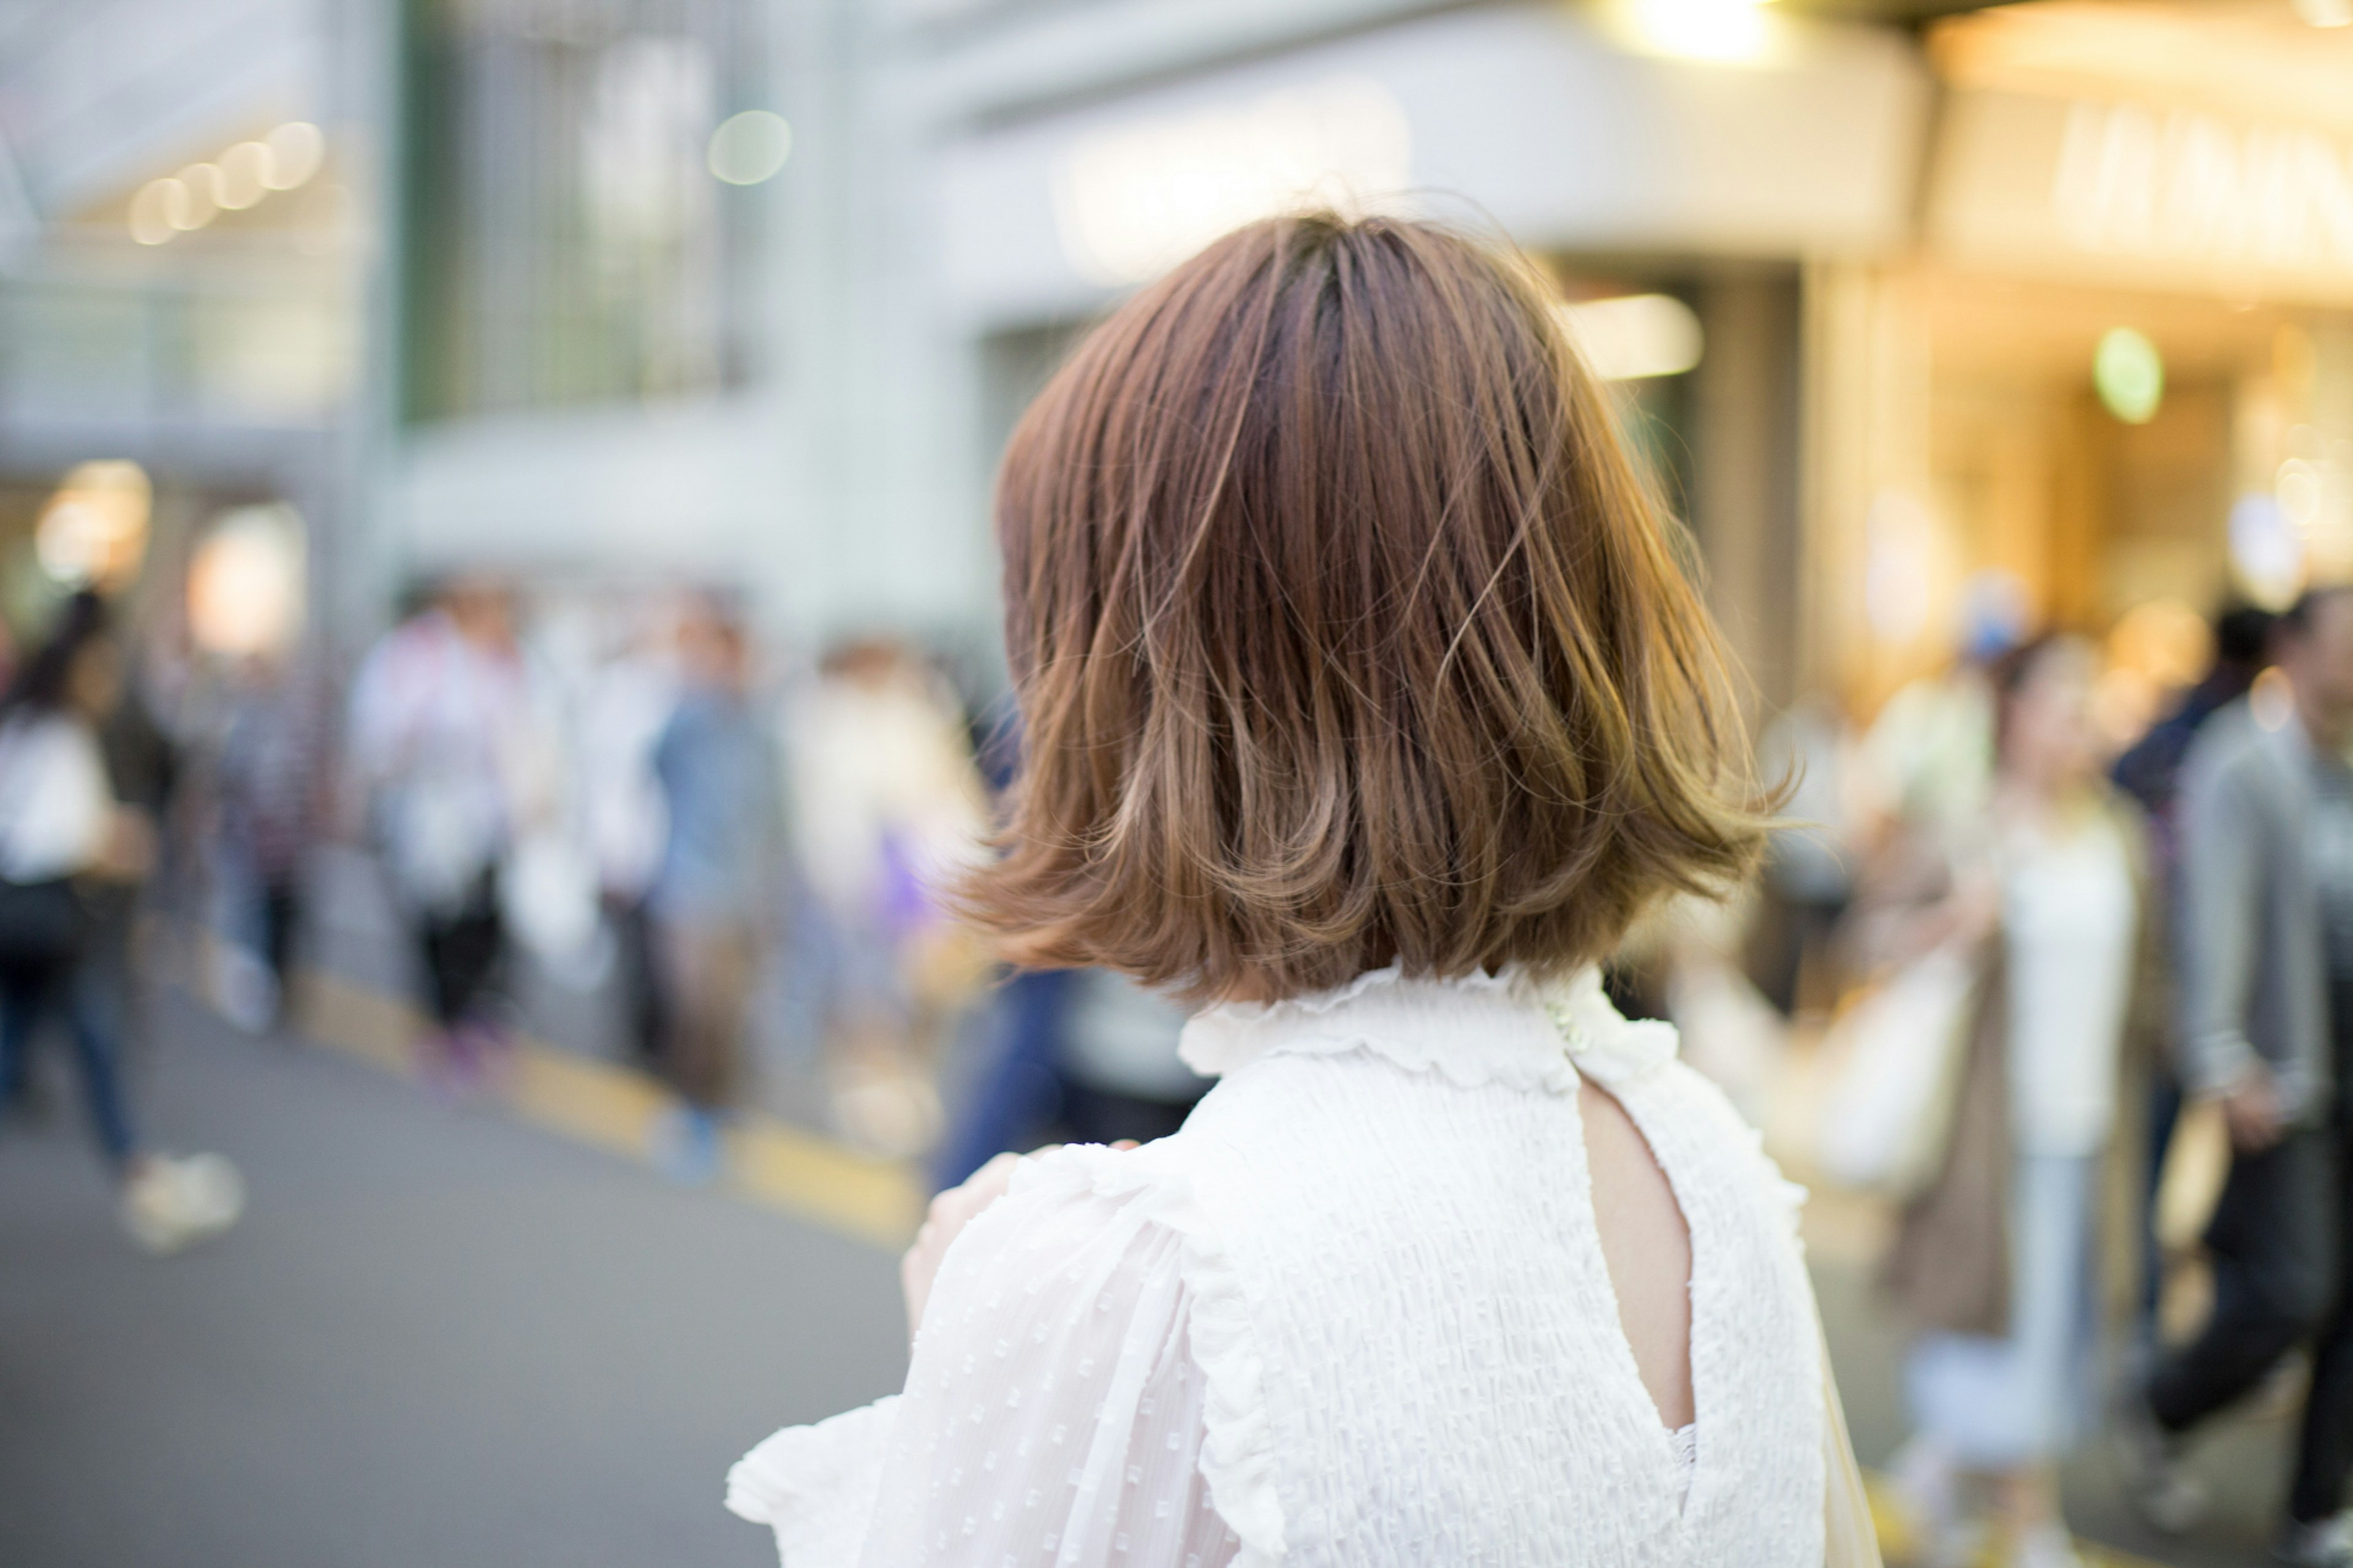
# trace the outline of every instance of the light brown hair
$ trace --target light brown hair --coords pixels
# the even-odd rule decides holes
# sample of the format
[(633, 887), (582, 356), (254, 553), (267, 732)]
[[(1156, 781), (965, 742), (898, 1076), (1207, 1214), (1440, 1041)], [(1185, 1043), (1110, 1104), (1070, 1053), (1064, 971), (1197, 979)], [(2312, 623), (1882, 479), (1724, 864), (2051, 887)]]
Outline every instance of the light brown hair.
[(1546, 973), (1604, 955), (1646, 903), (1670, 889), (1712, 892), (1749, 868), (1764, 830), (1745, 782), (1746, 746), (1717, 634), (1678, 560), (1679, 532), (1629, 460), (1606, 395), (1579, 361), (1542, 279), (1527, 262), (1423, 222), (1314, 215), (1265, 220), (1231, 234), (1128, 301), (1092, 333), (1029, 408), (1012, 437), (997, 492), (1009, 653), (1026, 733), (1000, 858), (972, 877), (965, 906), (1025, 964), (1109, 966), (1196, 999), (1298, 995), (1396, 961), (1410, 973), (1447, 976), (1516, 963)]

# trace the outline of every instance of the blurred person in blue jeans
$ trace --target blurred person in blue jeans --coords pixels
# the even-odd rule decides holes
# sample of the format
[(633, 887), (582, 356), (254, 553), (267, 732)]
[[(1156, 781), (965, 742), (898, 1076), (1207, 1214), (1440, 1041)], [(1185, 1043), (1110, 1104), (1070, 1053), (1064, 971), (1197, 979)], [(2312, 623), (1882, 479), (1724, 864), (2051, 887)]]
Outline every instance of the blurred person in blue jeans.
[(2179, 946), (2182, 1079), (2189, 1095), (2219, 1103), (2233, 1144), (2231, 1170), (2205, 1237), (2214, 1279), (2212, 1311), (2196, 1339), (2159, 1361), (2148, 1381), (2122, 1402), (2120, 1422), (2135, 1498), (2161, 1528), (2186, 1529), (2204, 1500), (2179, 1463), (2181, 1441), (2207, 1418), (2252, 1393), (2297, 1343), (2317, 1340), (2278, 1560), (2309, 1568), (2353, 1565), (2353, 1534), (2342, 1511), (2353, 1456), (2353, 1301), (2348, 1301), (2348, 1259), (2353, 1256), (2353, 1201), (2348, 1201), (2348, 1063), (2353, 1063), (2353, 587), (2313, 589), (2281, 618), (2273, 645), (2284, 689), (2256, 689), (2211, 719), (2189, 751), (2181, 784)]
[(289, 997), (301, 910), (301, 876), (305, 855), (319, 834), (329, 752), (330, 701), (324, 683), (281, 655), (253, 658), (237, 671), (216, 765), (221, 848), (243, 907), (235, 934), (251, 942), (261, 967), (231, 971), (239, 980), (223, 996), (232, 1020), (253, 1033), (270, 1029), (281, 1019)]
[(747, 701), (748, 662), (745, 632), (733, 613), (708, 599), (691, 607), (679, 629), (682, 684), (677, 705), (655, 745), (653, 765), (667, 805), (667, 837), (649, 900), (666, 1005), (667, 1036), (661, 1068), (684, 1103), (664, 1155), (674, 1175), (688, 1181), (708, 1180), (718, 1171), (720, 1119), (733, 1105), (740, 1084), (749, 1003), (779, 889), (783, 826), (780, 772), (772, 738)]
[(1958, 946), (1978, 977), (1965, 1016), (1961, 1059), (1933, 1184), (1907, 1205), (1888, 1263), (1888, 1280), (1919, 1334), (1905, 1358), (1905, 1388), (1916, 1435), (1890, 1468), (1927, 1537), (1926, 1568), (1979, 1561), (1977, 1523), (1963, 1508), (1964, 1482), (1991, 1481), (1998, 1494), (2006, 1568), (2081, 1568), (2061, 1516), (2057, 1466), (2094, 1426), (2100, 1320), (2117, 1282), (2103, 1275), (2104, 1242), (2120, 1234), (2103, 1197), (2120, 1189), (2108, 1166), (2122, 1151), (2117, 1110), (2154, 1026), (2149, 976), (2157, 953), (2146, 940), (2145, 853), (2137, 813), (2102, 777), (2090, 713), (2096, 657), (2081, 640), (2044, 636), (2003, 655), (1987, 672), (1994, 704), (1990, 785), (1972, 816), (1946, 824), (1923, 868), (1944, 884), (1944, 896), (1909, 912), (1907, 950)]
[(233, 1168), (216, 1155), (174, 1160), (148, 1150), (135, 1130), (121, 1077), (119, 991), (91, 961), (92, 920), (83, 894), (90, 886), (135, 884), (155, 858), (153, 826), (142, 814), (119, 804), (100, 744), (100, 731), (118, 707), (123, 689), (122, 657), (109, 635), (105, 606), (94, 594), (69, 599), (49, 640), (24, 667), (0, 706), (0, 1100), (13, 1100), (23, 1083), (32, 1046), (44, 1025), (61, 1025), (71, 1038), (84, 1099), (100, 1151), (120, 1185), (122, 1223), (136, 1242), (153, 1253), (172, 1252), (233, 1225), (243, 1204), (242, 1186)]

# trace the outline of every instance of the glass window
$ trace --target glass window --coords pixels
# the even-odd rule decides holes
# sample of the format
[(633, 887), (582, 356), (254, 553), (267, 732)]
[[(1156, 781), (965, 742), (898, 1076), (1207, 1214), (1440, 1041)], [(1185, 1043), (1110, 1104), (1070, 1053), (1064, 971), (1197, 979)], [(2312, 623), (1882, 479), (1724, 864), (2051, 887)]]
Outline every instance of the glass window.
[(741, 0), (413, 0), (408, 9), (406, 207), (406, 409), (412, 418), (695, 395), (740, 384), (746, 373), (741, 282), (759, 205), (756, 196), (713, 178), (706, 161), (712, 131), (728, 113), (753, 105), (759, 81), (741, 76), (755, 59)]

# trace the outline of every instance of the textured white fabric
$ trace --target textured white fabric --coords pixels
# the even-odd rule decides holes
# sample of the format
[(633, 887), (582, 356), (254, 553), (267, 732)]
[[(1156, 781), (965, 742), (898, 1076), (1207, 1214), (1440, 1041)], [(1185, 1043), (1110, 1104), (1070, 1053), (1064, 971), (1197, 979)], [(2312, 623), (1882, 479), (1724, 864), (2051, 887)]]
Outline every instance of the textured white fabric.
[[(1554, 1568), (1815, 1568), (1823, 1562), (1826, 1426), (1819, 1329), (1794, 1236), (1794, 1197), (1718, 1092), (1674, 1059), (1672, 1029), (1619, 1019), (1590, 973), (1550, 993), (1514, 977), (1420, 983), (1384, 971), (1320, 998), (1208, 1010), (1187, 1027), (1186, 1059), (1223, 1078), (1176, 1136), (1134, 1152), (1071, 1147), (1024, 1163), (1010, 1193), (951, 1247), (932, 1295), (903, 1396), (818, 1426), (778, 1433), (735, 1468), (729, 1505), (776, 1528), (786, 1568), (1119, 1564), (1121, 1568), (1417, 1568), (1460, 1563)], [(1577, 1097), (1580, 1068), (1624, 1104), (1667, 1173), (1691, 1231), (1694, 1424), (1688, 1439), (1661, 1424), (1621, 1330), (1593, 1214)]]

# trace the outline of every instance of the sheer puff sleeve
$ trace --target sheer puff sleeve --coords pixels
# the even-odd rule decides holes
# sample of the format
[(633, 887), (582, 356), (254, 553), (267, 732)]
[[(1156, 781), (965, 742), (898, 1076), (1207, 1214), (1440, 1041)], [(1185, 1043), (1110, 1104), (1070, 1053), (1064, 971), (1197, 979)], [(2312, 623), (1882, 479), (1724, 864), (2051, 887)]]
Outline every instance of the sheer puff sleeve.
[(1209, 1389), (1191, 1353), (1193, 1303), (1183, 1279), (1184, 1238), (1155, 1218), (1152, 1194), (1089, 1179), (1086, 1161), (1027, 1161), (1010, 1194), (975, 1219), (949, 1249), (932, 1293), (903, 1394), (816, 1426), (781, 1430), (747, 1455), (730, 1474), (728, 1507), (775, 1530), (784, 1568), (1051, 1567), (1117, 1563), (1123, 1568), (1227, 1568), (1241, 1547), (1213, 1506), (1201, 1468)]

